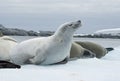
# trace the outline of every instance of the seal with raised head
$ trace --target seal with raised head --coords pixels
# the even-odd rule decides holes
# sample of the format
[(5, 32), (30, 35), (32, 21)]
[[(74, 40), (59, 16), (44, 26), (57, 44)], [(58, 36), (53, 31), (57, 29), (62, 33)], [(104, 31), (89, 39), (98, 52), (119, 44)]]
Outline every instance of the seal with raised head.
[(65, 60), (66, 61), (65, 59), (69, 58), (70, 54), (70, 52), (73, 36), (74, 32), (81, 26), (81, 22), (79, 19), (78, 21), (65, 23), (61, 25), (53, 35), (48, 37), (40, 37), (27, 40), (20, 43), (11, 51), (11, 61), (16, 64), (20, 64), (20, 65), (28, 63), (35, 64), (40, 64), (44, 65), (49, 64), (53, 64), (61, 62)]

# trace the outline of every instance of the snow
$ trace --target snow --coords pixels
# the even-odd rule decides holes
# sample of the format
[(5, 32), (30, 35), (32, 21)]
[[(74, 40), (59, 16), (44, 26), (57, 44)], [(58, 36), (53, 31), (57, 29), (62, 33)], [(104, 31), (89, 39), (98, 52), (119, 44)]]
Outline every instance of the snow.
[(116, 61), (120, 61), (120, 46), (115, 48), (114, 49), (114, 50), (110, 52), (104, 57), (102, 59), (110, 60), (113, 61), (111, 60)]
[[(88, 40), (105, 46), (106, 47), (115, 47), (115, 50), (114, 50), (110, 52), (104, 57), (100, 59), (95, 58), (87, 59), (80, 59), (72, 61), (70, 61), (66, 64), (56, 65), (40, 66), (36, 65), (23, 65), (21, 69), (0, 69), (0, 81), (120, 81), (120, 43), (118, 39), (96, 39), (88, 38), (90, 39), (85, 38), (85, 39), (80, 38), (75, 40), (80, 40), (84, 41)], [(21, 41), (21, 39), (24, 40), (29, 38), (29, 37), (17, 37), (17, 40)], [(31, 37), (30, 38), (34, 38), (35, 37)]]
[(119, 35), (120, 33), (120, 28), (114, 28), (112, 29), (106, 29), (100, 30), (95, 32), (95, 34), (106, 34)]
[(100, 59), (95, 58), (87, 59), (80, 59), (72, 61), (70, 61), (66, 64), (56, 65), (50, 65), (46, 66), (36, 65), (23, 65), (21, 69), (0, 69), (0, 81), (120, 81), (120, 47), (116, 47), (115, 50), (114, 50), (110, 52), (104, 57)]

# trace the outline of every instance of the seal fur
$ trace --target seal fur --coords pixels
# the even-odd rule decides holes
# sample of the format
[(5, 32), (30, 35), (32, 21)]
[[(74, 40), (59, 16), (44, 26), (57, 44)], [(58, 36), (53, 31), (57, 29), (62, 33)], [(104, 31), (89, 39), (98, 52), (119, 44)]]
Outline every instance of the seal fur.
[(96, 57), (99, 58), (100, 58), (106, 55), (107, 53), (107, 49), (98, 44), (94, 43), (95, 42), (83, 41), (76, 41), (76, 43), (83, 47), (84, 48), (85, 48), (91, 51), (96, 54)]
[(66, 58), (69, 58), (70, 54), (70, 50), (72, 42), (74, 32), (80, 27), (81, 23), (81, 22), (79, 19), (78, 21), (65, 23), (66, 24), (61, 25), (53, 35), (48, 37), (40, 37), (32, 39), (27, 40), (20, 43), (11, 51), (11, 61), (16, 64), (20, 64), (20, 65), (28, 63), (37, 64), (42, 64), (44, 65), (57, 63), (62, 61)]

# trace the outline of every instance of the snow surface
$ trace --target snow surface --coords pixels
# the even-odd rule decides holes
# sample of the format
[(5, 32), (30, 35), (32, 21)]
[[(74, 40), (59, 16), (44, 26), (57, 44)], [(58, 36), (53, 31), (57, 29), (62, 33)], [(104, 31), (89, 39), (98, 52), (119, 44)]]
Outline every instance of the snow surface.
[(119, 35), (120, 33), (120, 28), (114, 28), (112, 29), (106, 29), (100, 30), (95, 32), (95, 34), (106, 34)]
[(115, 50), (114, 50), (110, 52), (104, 57), (101, 59), (94, 58), (88, 59), (81, 59), (73, 61), (69, 61), (67, 64), (55, 65), (42, 66), (38, 65), (25, 65), (20, 69), (0, 69), (0, 81), (120, 81), (120, 47), (116, 47)]
[[(0, 81), (120, 81), (120, 44), (118, 39), (94, 39), (86, 38), (84, 39), (85, 38), (76, 39), (76, 40), (89, 41), (95, 42), (102, 45), (102, 46), (109, 47), (115, 47), (115, 50), (114, 50), (110, 52), (104, 57), (100, 59), (95, 58), (87, 59), (80, 59), (73, 61), (69, 61), (67, 64), (46, 66), (29, 65), (25, 65), (20, 69), (0, 69)], [(14, 38), (20, 41), (25, 40), (31, 38), (35, 38), (33, 37), (25, 37), (19, 36)]]

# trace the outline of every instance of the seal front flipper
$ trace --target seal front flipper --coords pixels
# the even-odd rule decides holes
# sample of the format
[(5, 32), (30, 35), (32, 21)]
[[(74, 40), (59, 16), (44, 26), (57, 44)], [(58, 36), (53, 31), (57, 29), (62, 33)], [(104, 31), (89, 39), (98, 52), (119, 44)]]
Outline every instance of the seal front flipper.
[(57, 63), (58, 64), (66, 64), (68, 62), (68, 58), (66, 58), (62, 61)]
[(51, 64), (50, 65), (62, 64), (66, 64), (68, 61), (68, 57), (66, 58), (62, 61), (57, 63)]
[(36, 54), (37, 55), (29, 59), (29, 63), (31, 64), (35, 64), (38, 65), (45, 61), (45, 59), (44, 55)]
[(6, 61), (0, 60), (0, 69), (3, 68), (21, 68), (21, 66), (19, 65), (17, 65), (13, 63)]

